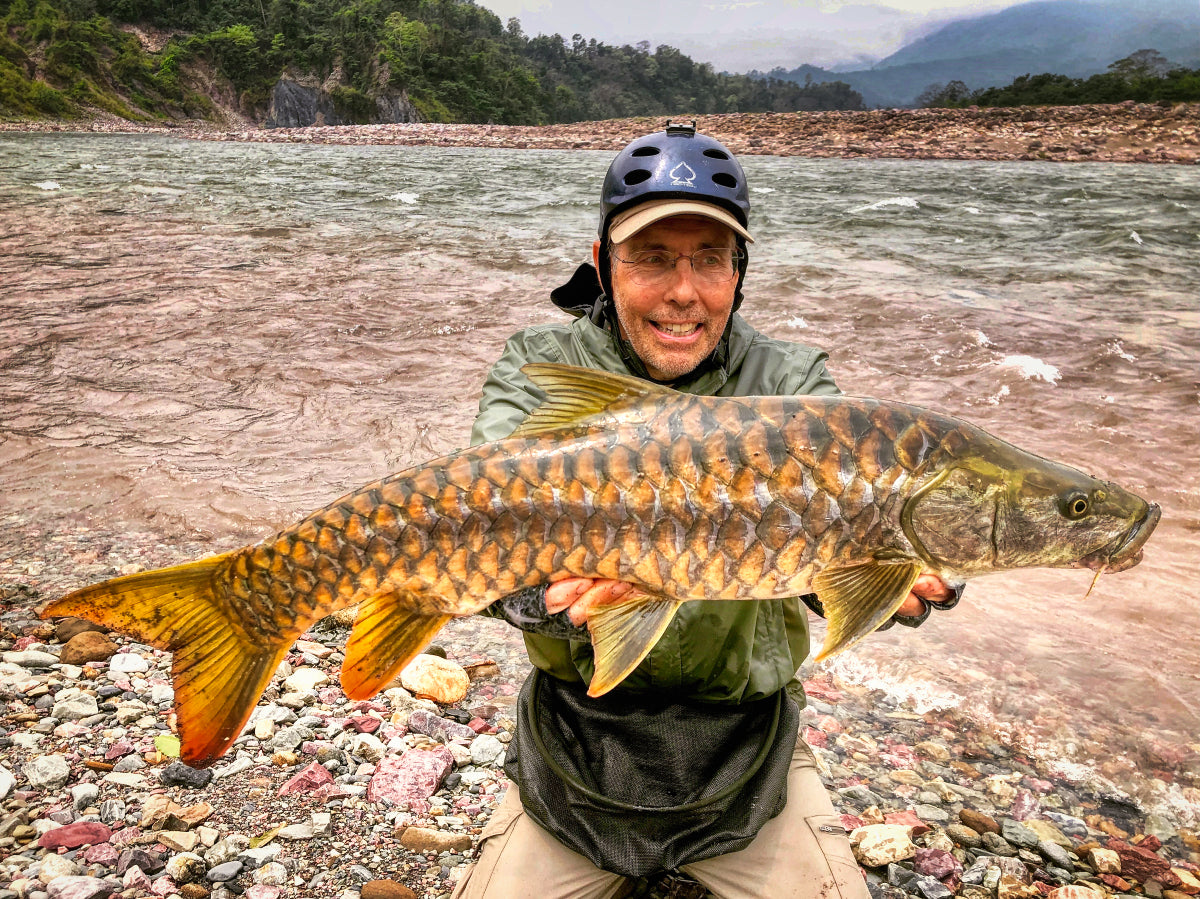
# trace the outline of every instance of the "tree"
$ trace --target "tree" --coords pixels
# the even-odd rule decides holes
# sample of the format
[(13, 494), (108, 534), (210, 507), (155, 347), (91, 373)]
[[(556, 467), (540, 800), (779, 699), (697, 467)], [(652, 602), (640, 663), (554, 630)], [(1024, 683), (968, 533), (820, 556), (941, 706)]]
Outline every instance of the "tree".
[(1112, 63), (1107, 67), (1109, 71), (1121, 77), (1127, 81), (1164, 76), (1174, 67), (1161, 53), (1154, 49), (1141, 49), (1127, 57)]

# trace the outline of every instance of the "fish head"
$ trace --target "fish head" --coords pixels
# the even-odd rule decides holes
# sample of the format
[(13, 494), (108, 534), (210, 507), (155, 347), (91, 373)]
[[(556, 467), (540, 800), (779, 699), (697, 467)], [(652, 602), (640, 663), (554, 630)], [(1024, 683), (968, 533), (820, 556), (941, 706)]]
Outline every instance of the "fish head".
[(995, 571), (1032, 567), (1085, 568), (1097, 571), (1119, 571), (1134, 566), (1142, 559), (1142, 549), (1162, 515), (1159, 507), (1110, 482), (1102, 481), (1067, 465), (1047, 460), (980, 432), (925, 473), (905, 504), (901, 519), (906, 536), (927, 563), (946, 574), (967, 577)]

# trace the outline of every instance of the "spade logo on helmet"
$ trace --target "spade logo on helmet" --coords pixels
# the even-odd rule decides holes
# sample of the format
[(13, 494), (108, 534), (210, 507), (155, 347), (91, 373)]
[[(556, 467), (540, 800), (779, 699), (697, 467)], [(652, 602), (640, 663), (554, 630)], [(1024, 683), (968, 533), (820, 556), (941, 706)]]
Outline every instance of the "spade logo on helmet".
[(668, 172), (672, 180), (672, 186), (679, 186), (693, 188), (695, 187), (694, 181), (696, 174), (694, 170), (684, 162), (681, 162)]

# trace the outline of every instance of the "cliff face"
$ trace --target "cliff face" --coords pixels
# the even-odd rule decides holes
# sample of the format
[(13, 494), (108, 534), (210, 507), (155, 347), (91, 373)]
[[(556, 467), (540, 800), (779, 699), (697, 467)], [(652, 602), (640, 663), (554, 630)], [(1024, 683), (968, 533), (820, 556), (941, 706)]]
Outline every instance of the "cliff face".
[(284, 75), (274, 87), (265, 124), (266, 128), (286, 128), (363, 123), (415, 123), (420, 121), (419, 115), (405, 92), (380, 91), (371, 96), (361, 94), (334, 81), (317, 84), (315, 79)]

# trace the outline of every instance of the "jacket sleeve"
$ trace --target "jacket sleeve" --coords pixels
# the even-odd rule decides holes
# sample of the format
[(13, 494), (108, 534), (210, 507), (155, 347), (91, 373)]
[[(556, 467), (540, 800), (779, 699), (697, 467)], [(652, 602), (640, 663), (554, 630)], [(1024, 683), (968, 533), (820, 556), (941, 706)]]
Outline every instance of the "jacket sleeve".
[(557, 347), (534, 329), (526, 329), (509, 338), (500, 357), (490, 370), (483, 385), (478, 414), (473, 424), (470, 441), (475, 445), (507, 437), (546, 397), (519, 369), (528, 362), (537, 361), (563, 362)]

